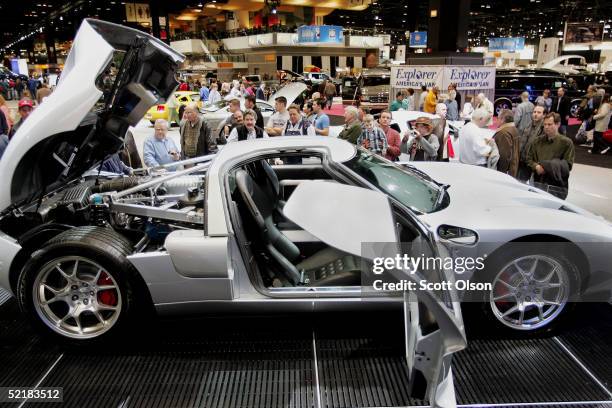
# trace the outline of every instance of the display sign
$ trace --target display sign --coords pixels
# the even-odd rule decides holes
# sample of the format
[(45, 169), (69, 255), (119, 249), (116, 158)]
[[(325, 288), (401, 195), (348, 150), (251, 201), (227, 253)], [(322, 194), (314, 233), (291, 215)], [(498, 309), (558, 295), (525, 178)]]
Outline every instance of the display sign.
[(540, 67), (544, 64), (557, 58), (559, 49), (559, 41), (557, 37), (552, 37), (550, 38), (541, 38), (539, 43), (537, 59), (537, 66)]
[(340, 26), (322, 25), (324, 26), (310, 25), (312, 26), (300, 26), (297, 31), (298, 37), (298, 43), (344, 43), (343, 28)]
[(398, 45), (396, 51), (394, 60), (397, 62), (405, 63), (406, 61), (406, 45)]
[(379, 63), (382, 63), (387, 61), (390, 60), (390, 46), (386, 45), (381, 49), (380, 48), (379, 59)]
[(145, 3), (125, 3), (126, 15), (126, 21), (130, 22), (145, 23), (151, 23), (151, 17), (150, 12), (149, 5)]
[(504, 51), (513, 52), (518, 51), (524, 49), (525, 45), (525, 37), (502, 37), (500, 38), (489, 38), (489, 51)]
[(11, 70), (15, 73), (24, 75), (28, 75), (28, 67), (27, 60), (25, 59), (11, 59)]
[(564, 39), (564, 43), (586, 43), (599, 42), (603, 40), (604, 23), (594, 22), (577, 22), (575, 23), (566, 23)]
[(456, 84), (458, 90), (494, 89), (495, 89), (495, 75), (496, 71), (495, 67), (454, 66), (448, 66), (444, 68), (444, 74), (442, 84), (442, 89), (447, 89), (449, 84)]
[(423, 31), (417, 31), (410, 33), (409, 47), (414, 48), (426, 48), (427, 46), (427, 32)]
[(495, 67), (471, 66), (395, 66), (391, 68), (391, 88), (418, 88), (422, 86), (430, 87), (435, 86), (445, 89), (451, 84), (456, 84), (458, 90), (472, 90), (495, 89)]
[(419, 88), (422, 86), (430, 87), (441, 83), (444, 67), (440, 66), (400, 66), (391, 68), (391, 88)]

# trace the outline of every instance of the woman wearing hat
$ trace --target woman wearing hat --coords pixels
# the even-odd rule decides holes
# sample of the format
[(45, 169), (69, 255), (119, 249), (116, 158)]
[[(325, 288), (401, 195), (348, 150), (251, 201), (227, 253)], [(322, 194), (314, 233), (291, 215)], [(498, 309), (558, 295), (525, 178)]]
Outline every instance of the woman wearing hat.
[(434, 161), (437, 159), (439, 144), (438, 138), (433, 132), (433, 124), (430, 118), (424, 117), (418, 117), (414, 123), (414, 128), (409, 137), (405, 137), (406, 142), (407, 152), (410, 156), (410, 161)]

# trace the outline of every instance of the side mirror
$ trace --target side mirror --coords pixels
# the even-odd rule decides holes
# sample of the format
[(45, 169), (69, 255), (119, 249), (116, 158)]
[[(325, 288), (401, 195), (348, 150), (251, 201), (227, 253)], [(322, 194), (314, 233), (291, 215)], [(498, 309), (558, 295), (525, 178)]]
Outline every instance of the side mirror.
[(440, 238), (447, 241), (462, 245), (475, 245), (478, 241), (478, 236), (476, 232), (472, 230), (464, 228), (453, 226), (446, 225), (442, 225), (438, 228), (437, 232)]

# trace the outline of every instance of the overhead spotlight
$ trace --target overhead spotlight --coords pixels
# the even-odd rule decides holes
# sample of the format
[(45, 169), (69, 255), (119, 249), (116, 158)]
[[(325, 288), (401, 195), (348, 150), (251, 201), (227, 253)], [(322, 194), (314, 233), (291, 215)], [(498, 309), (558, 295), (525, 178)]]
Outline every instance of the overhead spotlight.
[(277, 14), (277, 9), (276, 8), (272, 8), (271, 13), (273, 14)]

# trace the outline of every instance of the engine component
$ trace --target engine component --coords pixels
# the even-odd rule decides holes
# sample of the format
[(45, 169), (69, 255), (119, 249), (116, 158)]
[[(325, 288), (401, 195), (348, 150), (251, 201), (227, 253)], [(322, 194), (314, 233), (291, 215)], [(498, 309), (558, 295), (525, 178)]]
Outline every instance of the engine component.
[(104, 182), (97, 186), (92, 187), (91, 190), (92, 193), (99, 193), (115, 191), (120, 191), (137, 186), (139, 183), (140, 177), (122, 177)]
[(90, 199), (91, 222), (98, 226), (105, 226), (109, 219), (109, 210), (108, 206), (104, 201), (102, 196), (98, 194), (93, 194)]
[(90, 186), (86, 184), (80, 184), (65, 191), (62, 198), (58, 201), (57, 206), (63, 206), (73, 204), (80, 208), (86, 206), (88, 202), (88, 198), (90, 194)]
[(189, 187), (185, 196), (178, 201), (182, 207), (193, 206), (203, 208), (204, 202), (204, 195), (202, 191), (197, 187)]

